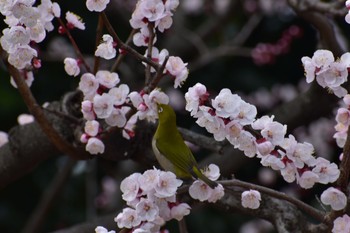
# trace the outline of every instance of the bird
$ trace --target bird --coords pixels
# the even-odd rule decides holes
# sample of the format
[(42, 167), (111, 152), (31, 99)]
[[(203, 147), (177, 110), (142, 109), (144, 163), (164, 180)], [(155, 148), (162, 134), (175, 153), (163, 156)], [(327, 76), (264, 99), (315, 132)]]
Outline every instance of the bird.
[(193, 177), (201, 180), (207, 184), (211, 188), (213, 189), (219, 184), (211, 180), (203, 174), (199, 168), (198, 164), (191, 151), (184, 141), (180, 133), (177, 128), (176, 121), (176, 115), (172, 107), (166, 104), (158, 104), (158, 125), (155, 133), (152, 139), (152, 148), (156, 158), (160, 165), (164, 170), (173, 172), (178, 178), (182, 179), (191, 178)]

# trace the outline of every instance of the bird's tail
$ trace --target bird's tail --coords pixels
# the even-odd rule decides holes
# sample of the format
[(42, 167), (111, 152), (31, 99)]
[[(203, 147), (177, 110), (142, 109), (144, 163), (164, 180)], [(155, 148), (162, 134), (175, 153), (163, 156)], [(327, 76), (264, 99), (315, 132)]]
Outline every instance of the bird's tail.
[(218, 183), (212, 180), (211, 180), (207, 177), (195, 166), (193, 166), (192, 171), (193, 174), (192, 174), (194, 177), (199, 179), (206, 183), (209, 187), (213, 189), (217, 186), (218, 186)]

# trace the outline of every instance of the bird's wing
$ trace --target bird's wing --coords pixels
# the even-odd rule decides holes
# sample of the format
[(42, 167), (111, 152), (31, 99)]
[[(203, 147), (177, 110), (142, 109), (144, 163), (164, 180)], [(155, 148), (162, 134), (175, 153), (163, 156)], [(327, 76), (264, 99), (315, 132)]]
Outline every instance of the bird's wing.
[(182, 141), (178, 143), (173, 142), (168, 142), (164, 140), (156, 140), (156, 145), (160, 153), (162, 153), (167, 159), (171, 161), (176, 168), (188, 173), (192, 170), (192, 167), (196, 165), (196, 162), (191, 151), (186, 144)]

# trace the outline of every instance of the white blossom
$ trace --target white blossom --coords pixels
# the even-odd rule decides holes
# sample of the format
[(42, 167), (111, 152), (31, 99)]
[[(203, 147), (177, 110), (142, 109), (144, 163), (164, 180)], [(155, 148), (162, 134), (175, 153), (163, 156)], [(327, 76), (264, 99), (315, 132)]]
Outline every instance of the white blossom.
[(98, 81), (93, 74), (89, 73), (84, 73), (81, 77), (79, 84), (79, 88), (84, 94), (84, 99), (87, 99), (92, 100), (94, 97), (99, 87), (99, 83)]
[(349, 233), (350, 229), (350, 217), (346, 214), (345, 213), (342, 217), (338, 217), (334, 220), (333, 224), (332, 233)]
[(255, 209), (259, 208), (260, 204), (261, 198), (260, 192), (259, 192), (255, 190), (250, 190), (248, 191), (244, 191), (241, 196), (241, 202), (243, 207), (246, 208)]
[(317, 158), (315, 166), (312, 170), (312, 172), (316, 173), (319, 177), (319, 183), (326, 184), (335, 182), (338, 178), (340, 174), (340, 171), (335, 163), (331, 163), (327, 160), (321, 157), (320, 157), (318, 158)]
[(85, 30), (85, 25), (82, 21), (82, 18), (76, 14), (69, 11), (67, 11), (66, 14), (66, 19), (69, 25), (69, 28), (77, 28), (81, 30)]
[(119, 106), (124, 104), (126, 100), (130, 90), (128, 85), (124, 84), (122, 84), (117, 87), (111, 88), (108, 93), (110, 95), (113, 97), (113, 102), (114, 106)]
[(118, 74), (114, 72), (110, 72), (105, 70), (99, 70), (96, 74), (96, 78), (100, 84), (101, 85), (107, 88), (112, 88), (120, 82), (119, 76)]
[(205, 101), (208, 96), (208, 94), (206, 88), (203, 84), (199, 83), (198, 83), (191, 87), (189, 88), (187, 93), (185, 94), (186, 104), (186, 110), (190, 112), (191, 112), (191, 116), (193, 116), (197, 113), (199, 105), (202, 104), (201, 102)]
[(120, 188), (123, 194), (122, 195), (123, 200), (130, 202), (134, 200), (138, 195), (140, 186), (140, 184), (138, 180), (141, 175), (140, 173), (134, 173), (124, 179), (121, 183)]
[(8, 134), (6, 132), (0, 131), (0, 147), (4, 145), (9, 141), (8, 138)]
[(230, 90), (224, 87), (212, 102), (212, 105), (215, 110), (217, 115), (224, 118), (238, 115), (240, 102), (242, 101), (240, 97), (236, 94), (232, 94)]
[(104, 93), (102, 95), (96, 94), (93, 99), (93, 109), (97, 117), (100, 118), (104, 119), (109, 117), (112, 113), (113, 109), (113, 97), (108, 94)]
[(110, 1), (111, 0), (86, 0), (86, 6), (90, 12), (91, 11), (102, 12), (104, 9), (105, 11), (105, 9), (107, 5)]
[(190, 210), (191, 208), (188, 204), (184, 203), (180, 203), (180, 204), (173, 207), (172, 207), (170, 212), (171, 218), (175, 219), (179, 221), (183, 219), (183, 217), (190, 214)]
[(19, 125), (23, 125), (28, 124), (34, 122), (35, 119), (33, 115), (29, 114), (21, 114), (17, 117), (17, 121)]
[(102, 37), (103, 41), (101, 44), (99, 44), (95, 52), (95, 56), (98, 56), (108, 60), (111, 59), (112, 59), (116, 56), (116, 52), (115, 45), (113, 39), (110, 35), (106, 34), (105, 33)]
[(155, 187), (155, 192), (156, 190), (155, 196), (162, 198), (170, 197), (174, 195), (175, 194), (178, 187), (181, 186), (182, 182), (181, 180), (177, 179), (176, 178), (175, 174), (170, 172), (161, 172), (160, 176), (159, 177), (157, 185)]
[(330, 205), (333, 210), (337, 211), (341, 210), (345, 208), (347, 204), (347, 199), (345, 194), (338, 189), (331, 187), (330, 187), (321, 194), (321, 199), (322, 203), (326, 205)]
[(86, 121), (84, 129), (85, 133), (92, 137), (95, 137), (99, 132), (100, 125), (98, 121), (94, 120), (90, 120), (92, 121)]
[(103, 142), (99, 139), (94, 137), (90, 137), (92, 138), (89, 138), (85, 148), (86, 148), (86, 152), (87, 151), (91, 154), (100, 154), (104, 153), (104, 151), (105, 147)]
[(117, 217), (114, 220), (117, 224), (120, 229), (125, 228), (130, 228), (138, 226), (141, 222), (141, 218), (138, 215), (136, 211), (136, 210), (126, 207), (128, 208), (124, 208), (122, 213), (119, 213)]
[(113, 230), (109, 231), (105, 228), (101, 226), (97, 226), (95, 229), (95, 233), (115, 233), (115, 231)]
[(300, 186), (305, 189), (309, 189), (313, 187), (315, 183), (319, 181), (319, 176), (315, 173), (311, 171), (306, 171), (300, 176), (301, 177), (297, 180)]
[(67, 74), (75, 77), (79, 75), (80, 71), (79, 64), (77, 60), (73, 58), (65, 58), (64, 61), (64, 68)]

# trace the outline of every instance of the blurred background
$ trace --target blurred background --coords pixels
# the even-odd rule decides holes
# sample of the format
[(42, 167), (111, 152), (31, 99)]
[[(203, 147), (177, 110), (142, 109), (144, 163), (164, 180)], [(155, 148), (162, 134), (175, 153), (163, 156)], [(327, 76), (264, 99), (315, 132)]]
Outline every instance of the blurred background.
[[(183, 87), (175, 90), (171, 79), (167, 76), (159, 85), (169, 95), (178, 115), (178, 125), (205, 134), (184, 109), (184, 95), (190, 87), (199, 82), (207, 86), (210, 93), (214, 96), (223, 88), (230, 88), (232, 92), (241, 95), (244, 100), (257, 106), (259, 115), (267, 114), (277, 106), (294, 98), (309, 87), (305, 84), (301, 56), (311, 56), (318, 45), (317, 32), (309, 24), (298, 17), (284, 0), (277, 1), (267, 0), (198, 0), (180, 1), (180, 5), (174, 16), (174, 26), (162, 34), (158, 34), (156, 46), (160, 49), (167, 48), (171, 55), (179, 56), (189, 64), (190, 75)], [(89, 161), (79, 161), (73, 164), (71, 174), (61, 188), (57, 190), (57, 196), (44, 220), (39, 232), (48, 232), (68, 227), (92, 219), (97, 216), (111, 213), (122, 206), (119, 190), (120, 179), (137, 170), (143, 171), (145, 168), (131, 161), (117, 163), (97, 158)], [(65, 156), (45, 161), (27, 176), (20, 179), (0, 191), (0, 232), (10, 233), (23, 231), (35, 208), (67, 160)], [(75, 57), (73, 50), (65, 36), (57, 33), (57, 26), (38, 47), (39, 56), (42, 60), (42, 67), (35, 74), (35, 80), (31, 89), (39, 104), (60, 99), (64, 93), (76, 89), (80, 78), (69, 77), (64, 70), (63, 61), (64, 57)], [(225, 213), (212, 207), (198, 207), (186, 218), (189, 226), (189, 232), (245, 232), (252, 233), (274, 232), (269, 223), (239, 214)], [(236, 178), (277, 189), (298, 197), (307, 202), (317, 205), (318, 186), (311, 191), (300, 190), (295, 184), (286, 184), (278, 174), (270, 169), (261, 167), (258, 160), (252, 159), (234, 173)], [(335, 122), (331, 112), (328, 118), (321, 118), (311, 124), (294, 129), (293, 133), (299, 140), (313, 143), (318, 155), (337, 161), (339, 156), (332, 138)], [(28, 111), (16, 89), (10, 85), (10, 78), (2, 64), (0, 83), (0, 131), (8, 132), (11, 128), (17, 125), (17, 117)], [(86, 31), (74, 30), (72, 34), (84, 55), (92, 62), (95, 43), (95, 37), (98, 15), (87, 11), (84, 0), (60, 1), (62, 19), (66, 11), (71, 11), (81, 16), (86, 26)], [(135, 0), (111, 0), (107, 13), (118, 35), (125, 41), (131, 30), (128, 20), (136, 3)], [(144, 66), (128, 55), (118, 70), (122, 82), (127, 84), (134, 90), (141, 90), (144, 80)], [(349, 38), (349, 25), (345, 25), (343, 18), (339, 18), (334, 21), (338, 39), (346, 50)], [(210, 152), (195, 148), (198, 161), (208, 156)], [(176, 222), (171, 222), (167, 227), (171, 232), (178, 232)], [(103, 60), (101, 67), (107, 68), (112, 64)], [(137, 49), (143, 54), (142, 48)]]

